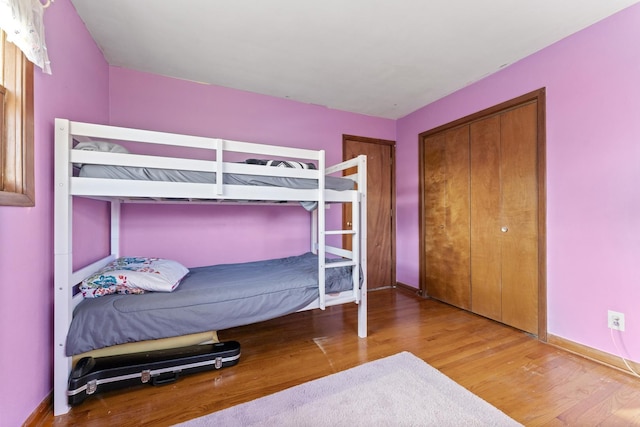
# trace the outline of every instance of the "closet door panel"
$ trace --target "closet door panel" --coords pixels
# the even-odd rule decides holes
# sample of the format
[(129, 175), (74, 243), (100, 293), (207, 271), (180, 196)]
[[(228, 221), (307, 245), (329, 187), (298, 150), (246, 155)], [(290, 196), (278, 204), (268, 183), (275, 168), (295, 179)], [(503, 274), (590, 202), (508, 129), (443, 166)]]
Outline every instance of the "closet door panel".
[(424, 142), (425, 181), (424, 195), (425, 225), (425, 274), (427, 294), (435, 299), (443, 299), (446, 294), (446, 284), (443, 263), (444, 256), (441, 249), (447, 244), (446, 232), (444, 224), (446, 218), (445, 207), (446, 167), (444, 154), (445, 144), (444, 135), (440, 134), (426, 138)]
[(471, 152), (471, 266), (472, 311), (495, 320), (502, 320), (501, 233), (501, 187), (500, 166), (501, 158), (500, 143), (501, 139), (500, 116), (494, 116), (470, 124)]
[(446, 132), (447, 185), (446, 204), (447, 219), (445, 226), (449, 239), (449, 245), (445, 252), (447, 260), (445, 264), (445, 273), (449, 278), (450, 284), (449, 288), (451, 292), (448, 296), (450, 303), (464, 309), (470, 309), (471, 305), (470, 258), (470, 171), (469, 128), (466, 126)]
[(470, 254), (469, 219), (469, 130), (467, 126), (425, 138), (425, 162), (426, 166), (425, 187), (425, 241), (426, 279), (427, 295), (464, 309), (470, 309)]
[(537, 103), (532, 103), (501, 114), (502, 162), (501, 166), (502, 184), (502, 198), (503, 226), (508, 227), (508, 231), (502, 234), (502, 268), (503, 322), (512, 326), (537, 335), (538, 331), (538, 224), (537, 215), (538, 211), (537, 166)]

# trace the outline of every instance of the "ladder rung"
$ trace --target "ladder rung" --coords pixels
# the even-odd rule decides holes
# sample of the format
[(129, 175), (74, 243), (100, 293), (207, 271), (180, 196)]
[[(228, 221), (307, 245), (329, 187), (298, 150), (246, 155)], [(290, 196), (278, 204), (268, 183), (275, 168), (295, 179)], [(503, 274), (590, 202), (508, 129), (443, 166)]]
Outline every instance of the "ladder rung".
[(333, 262), (327, 263), (325, 264), (325, 268), (336, 268), (338, 267), (353, 266), (357, 264), (353, 261), (342, 261), (340, 262)]
[(325, 231), (325, 234), (330, 235), (346, 235), (350, 234), (352, 235), (357, 233), (353, 230), (333, 230), (331, 231)]

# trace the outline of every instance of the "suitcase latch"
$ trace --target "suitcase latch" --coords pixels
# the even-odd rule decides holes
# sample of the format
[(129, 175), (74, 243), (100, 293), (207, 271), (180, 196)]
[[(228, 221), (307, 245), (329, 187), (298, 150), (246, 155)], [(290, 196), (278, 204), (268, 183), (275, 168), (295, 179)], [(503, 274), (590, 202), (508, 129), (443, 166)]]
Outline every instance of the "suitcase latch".
[(151, 377), (151, 373), (150, 370), (143, 370), (141, 373), (141, 381), (142, 383), (146, 383), (150, 381)]
[(94, 379), (87, 382), (86, 394), (89, 395), (94, 393), (97, 389), (97, 380)]
[(215, 362), (215, 369), (220, 369), (222, 366), (222, 357), (216, 357)]

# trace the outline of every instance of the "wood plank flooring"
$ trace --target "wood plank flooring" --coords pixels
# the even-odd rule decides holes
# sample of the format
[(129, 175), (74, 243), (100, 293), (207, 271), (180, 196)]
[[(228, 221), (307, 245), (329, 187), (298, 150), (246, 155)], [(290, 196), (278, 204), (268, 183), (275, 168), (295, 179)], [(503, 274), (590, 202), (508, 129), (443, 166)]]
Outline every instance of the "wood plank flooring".
[(528, 426), (594, 425), (613, 426), (640, 425), (640, 379), (556, 348), (512, 328), (433, 300), (420, 298), (404, 290), (387, 289), (369, 292), (369, 338), (357, 338), (356, 307), (350, 305), (299, 313), (259, 324), (219, 332), (220, 340), (238, 340), (242, 346), (242, 356), (238, 365), (217, 371), (186, 376), (173, 384), (158, 387), (140, 386), (123, 391), (108, 392), (92, 397), (66, 415), (54, 419), (51, 413), (34, 425), (55, 426), (167, 426), (282, 390), (289, 387), (402, 351), (411, 352), (518, 421)]

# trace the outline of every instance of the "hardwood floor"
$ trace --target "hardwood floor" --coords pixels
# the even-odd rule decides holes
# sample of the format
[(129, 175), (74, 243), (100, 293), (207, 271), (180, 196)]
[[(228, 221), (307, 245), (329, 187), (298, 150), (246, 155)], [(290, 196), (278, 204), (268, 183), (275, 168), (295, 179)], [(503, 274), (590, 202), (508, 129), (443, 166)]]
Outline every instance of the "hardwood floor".
[(525, 333), (433, 300), (420, 298), (404, 290), (386, 289), (369, 293), (369, 338), (357, 338), (356, 308), (350, 305), (299, 313), (259, 324), (219, 332), (220, 340), (238, 340), (242, 346), (242, 356), (238, 365), (220, 370), (186, 376), (173, 384), (159, 387), (143, 386), (98, 395), (73, 408), (69, 414), (55, 418), (49, 413), (39, 426), (167, 426), (282, 390), (289, 387), (402, 351), (409, 351), (526, 426), (593, 425), (613, 426), (640, 425), (640, 379), (543, 343)]

